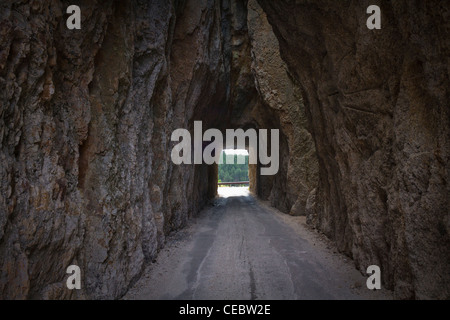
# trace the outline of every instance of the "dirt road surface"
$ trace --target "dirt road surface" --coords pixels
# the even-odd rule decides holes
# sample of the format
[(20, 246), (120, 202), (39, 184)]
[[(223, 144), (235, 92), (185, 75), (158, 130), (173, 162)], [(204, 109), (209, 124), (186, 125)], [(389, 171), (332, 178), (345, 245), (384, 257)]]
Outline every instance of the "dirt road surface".
[(218, 299), (222, 300), (235, 299), (251, 300), (262, 299), (391, 299), (391, 293), (386, 290), (370, 291), (366, 286), (366, 277), (356, 270), (351, 260), (336, 252), (330, 243), (322, 236), (308, 229), (304, 222), (304, 217), (293, 217), (281, 213), (255, 198), (248, 193), (248, 188), (236, 187), (232, 188), (219, 188), (219, 196), (213, 205), (203, 210), (197, 218), (192, 219), (187, 227), (168, 238), (165, 248), (160, 252), (156, 261), (148, 266), (141, 277), (123, 298), (128, 299)]

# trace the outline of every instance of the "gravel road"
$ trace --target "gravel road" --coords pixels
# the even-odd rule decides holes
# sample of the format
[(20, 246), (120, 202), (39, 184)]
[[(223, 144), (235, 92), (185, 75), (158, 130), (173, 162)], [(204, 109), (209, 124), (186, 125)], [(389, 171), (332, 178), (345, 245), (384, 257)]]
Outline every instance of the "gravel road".
[(220, 197), (216, 199), (214, 205), (207, 208), (185, 228), (168, 238), (165, 248), (160, 252), (156, 261), (148, 266), (139, 281), (129, 290), (123, 299), (218, 299), (222, 300), (235, 299), (253, 300), (258, 299), (391, 299), (391, 293), (385, 290), (371, 291), (366, 288), (366, 278), (354, 268), (351, 260), (336, 252), (328, 241), (305, 226), (303, 217), (292, 217), (281, 213), (250, 195), (247, 188), (219, 188)]

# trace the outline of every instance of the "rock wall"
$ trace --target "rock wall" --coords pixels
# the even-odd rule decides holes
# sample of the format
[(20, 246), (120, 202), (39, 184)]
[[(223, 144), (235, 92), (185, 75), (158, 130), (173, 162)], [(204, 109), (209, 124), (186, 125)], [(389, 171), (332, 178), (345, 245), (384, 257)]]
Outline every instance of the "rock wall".
[[(231, 76), (231, 38), (235, 29), (229, 17), (237, 15), (229, 1), (91, 1), (82, 3), (82, 30), (66, 29), (66, 1), (49, 1), (25, 3), (4, 0), (0, 5), (0, 111), (0, 297), (13, 299), (34, 298), (119, 298), (140, 274), (145, 262), (153, 260), (164, 243), (167, 234), (182, 227), (216, 192), (217, 167), (200, 165), (174, 166), (170, 160), (171, 146), (170, 135), (175, 128), (193, 128), (193, 120), (204, 120), (204, 127), (214, 125), (219, 119), (230, 119), (230, 102), (235, 85)], [(68, 291), (65, 286), (66, 268), (73, 263), (82, 269), (82, 290)]]
[[(257, 0), (265, 11), (279, 41), (281, 54), (293, 76), (301, 87), (319, 162), (319, 184), (317, 192), (308, 205), (308, 218), (313, 224), (334, 240), (340, 250), (353, 257), (361, 273), (371, 264), (380, 265), (384, 285), (394, 290), (396, 298), (450, 298), (450, 252), (449, 185), (450, 117), (449, 100), (450, 12), (449, 1), (344, 1), (279, 1)], [(369, 30), (366, 26), (366, 8), (371, 4), (379, 5), (382, 13), (382, 30)]]
[(315, 189), (318, 183), (318, 166), (314, 143), (311, 134), (299, 86), (295, 82), (280, 55), (278, 41), (263, 11), (256, 0), (248, 0), (248, 31), (251, 43), (252, 69), (259, 96), (259, 101), (251, 111), (252, 116), (261, 128), (279, 128), (281, 132), (280, 151), (280, 172), (274, 177), (260, 176), (259, 196), (270, 200), (272, 206), (276, 207), (282, 211), (294, 215), (306, 215), (306, 206), (308, 197)]
[[(193, 129), (194, 120), (203, 120), (203, 128), (251, 128), (280, 129), (280, 170), (276, 176), (259, 176), (259, 165), (250, 167), (253, 192), (288, 214), (306, 215), (309, 222), (336, 241), (339, 250), (353, 257), (361, 273), (372, 263), (381, 267), (384, 286), (394, 289), (397, 298), (449, 298), (450, 236), (448, 167), (449, 159), (449, 8), (447, 2), (375, 1), (382, 9), (382, 30), (367, 30), (366, 23), (368, 1), (318, 1), (257, 0), (82, 1), (82, 30), (66, 29), (68, 1), (45, 0), (28, 2), (4, 1), (0, 4), (0, 173), (0, 297), (12, 299), (37, 298), (119, 298), (139, 276), (146, 262), (154, 260), (167, 235), (179, 229), (217, 192), (217, 166), (193, 165), (175, 166), (170, 160), (172, 131), (177, 128)], [(65, 288), (66, 268), (73, 263), (81, 267), (83, 290), (71, 292)]]
[(264, 12), (256, 1), (231, 1), (230, 19), (232, 27), (231, 40), (231, 97), (228, 109), (231, 113), (229, 120), (217, 125), (221, 128), (231, 128), (280, 129), (280, 141), (279, 172), (274, 176), (259, 176), (260, 164), (251, 166), (249, 175), (251, 191), (261, 198), (270, 201), (271, 205), (287, 213), (294, 215), (305, 215), (307, 199), (318, 183), (318, 167), (313, 140), (309, 129), (300, 89), (290, 75), (285, 64), (280, 55), (278, 42), (266, 17)]

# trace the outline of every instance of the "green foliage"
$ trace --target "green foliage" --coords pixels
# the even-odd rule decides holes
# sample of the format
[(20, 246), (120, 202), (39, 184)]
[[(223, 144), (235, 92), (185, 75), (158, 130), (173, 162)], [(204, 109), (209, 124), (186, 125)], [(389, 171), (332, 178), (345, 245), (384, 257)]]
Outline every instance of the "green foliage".
[(248, 173), (248, 155), (242, 156), (245, 157), (245, 164), (237, 164), (237, 155), (234, 155), (234, 161), (230, 163), (226, 163), (226, 157), (225, 152), (222, 152), (222, 159), (223, 164), (218, 164), (218, 175), (219, 181), (228, 182), (234, 182), (247, 181), (249, 180)]

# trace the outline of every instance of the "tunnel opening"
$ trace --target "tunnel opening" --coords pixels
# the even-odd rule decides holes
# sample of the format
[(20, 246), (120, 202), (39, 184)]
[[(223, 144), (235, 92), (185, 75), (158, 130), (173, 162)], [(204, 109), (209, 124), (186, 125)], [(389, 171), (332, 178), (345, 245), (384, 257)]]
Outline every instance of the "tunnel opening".
[(218, 187), (239, 187), (248, 186), (249, 182), (249, 154), (247, 150), (243, 149), (226, 149), (222, 151), (220, 163), (218, 165)]
[(244, 195), (248, 194), (249, 188), (249, 152), (245, 149), (226, 149), (221, 152), (220, 161), (218, 165), (217, 186), (217, 193), (220, 197), (224, 197)]
[(249, 180), (249, 154), (247, 150), (243, 149), (224, 149), (221, 154), (221, 160), (218, 166), (218, 183), (219, 187), (227, 187), (248, 186)]

